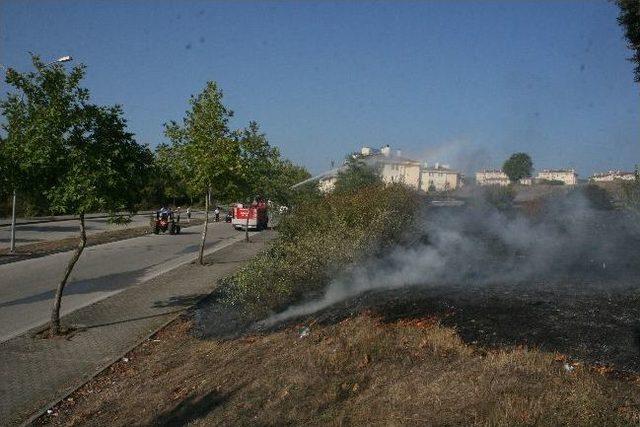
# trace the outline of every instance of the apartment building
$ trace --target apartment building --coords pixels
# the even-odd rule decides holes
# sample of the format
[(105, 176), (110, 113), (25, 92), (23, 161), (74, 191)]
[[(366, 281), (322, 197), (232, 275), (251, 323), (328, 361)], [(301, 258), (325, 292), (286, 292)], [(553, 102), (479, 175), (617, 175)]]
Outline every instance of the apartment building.
[(539, 172), (537, 176), (537, 180), (544, 182), (545, 181), (560, 181), (567, 185), (576, 185), (578, 181), (578, 175), (575, 170), (576, 169), (570, 168), (572, 169), (545, 169)]
[[(442, 191), (453, 190), (461, 186), (461, 176), (459, 172), (452, 170), (447, 166), (436, 163), (434, 167), (430, 167), (425, 163), (402, 156), (401, 150), (393, 150), (387, 145), (379, 149), (374, 149), (370, 147), (362, 147), (359, 153), (353, 154), (354, 157), (375, 168), (380, 174), (382, 181), (386, 183), (402, 183), (417, 190), (427, 191)], [(347, 165), (343, 165), (334, 169), (322, 173), (297, 184), (294, 188), (310, 182), (316, 182), (321, 192), (330, 192), (334, 190), (339, 172), (345, 169)]]
[[(496, 169), (485, 169), (476, 173), (476, 184), (482, 186), (493, 185), (504, 186), (508, 185), (510, 181), (508, 177), (502, 170)], [(532, 185), (532, 181), (533, 181), (531, 177), (526, 177), (519, 180), (518, 183), (522, 185)]]
[(590, 181), (597, 182), (612, 182), (618, 180), (635, 180), (635, 172), (626, 172), (618, 170), (615, 171), (611, 170), (607, 172), (597, 173), (593, 174), (589, 179)]
[(430, 167), (425, 163), (424, 167), (421, 172), (421, 182), (420, 189), (425, 192), (436, 191), (447, 191), (459, 188), (461, 185), (460, 173), (454, 170), (452, 170), (447, 166), (436, 163), (434, 167)]
[(497, 169), (483, 169), (483, 170), (476, 172), (476, 184), (483, 186), (490, 185), (494, 185), (505, 186), (509, 184), (509, 179), (505, 173), (501, 170)]

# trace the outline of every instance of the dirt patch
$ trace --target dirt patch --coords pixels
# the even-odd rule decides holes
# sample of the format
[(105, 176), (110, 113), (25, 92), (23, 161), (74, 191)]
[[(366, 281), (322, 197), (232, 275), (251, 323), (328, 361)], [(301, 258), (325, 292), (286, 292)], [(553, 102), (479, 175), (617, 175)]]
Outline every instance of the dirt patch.
[(369, 312), (332, 324), (294, 325), (268, 334), (247, 336), (231, 340), (199, 340), (189, 333), (193, 321), (187, 317), (175, 322), (147, 341), (40, 419), (37, 424), (76, 425), (89, 423), (93, 425), (268, 425), (284, 424), (433, 425), (504, 425), (523, 424), (622, 425), (640, 422), (640, 383), (635, 376), (622, 381), (579, 364), (571, 364), (560, 354), (531, 350), (524, 347), (485, 350), (466, 344), (453, 329), (442, 326), (435, 317), (395, 320), (383, 319)]
[[(52, 241), (42, 242), (18, 246), (13, 254), (9, 253), (9, 248), (4, 248), (0, 249), (0, 264), (4, 264), (21, 260), (39, 257), (59, 252), (69, 251), (76, 248), (78, 244), (78, 237), (73, 237)], [(142, 226), (116, 230), (112, 230), (94, 234), (87, 235), (87, 246), (93, 246), (123, 240), (150, 234), (152, 230), (150, 226)], [(203, 219), (192, 219), (190, 224), (181, 224), (182, 228), (203, 224)]]

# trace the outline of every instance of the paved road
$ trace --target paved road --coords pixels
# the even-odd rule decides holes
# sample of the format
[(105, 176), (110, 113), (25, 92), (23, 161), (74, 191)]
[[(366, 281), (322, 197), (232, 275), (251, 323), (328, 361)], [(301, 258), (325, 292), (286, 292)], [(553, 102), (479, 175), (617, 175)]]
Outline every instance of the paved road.
[[(79, 308), (116, 294), (129, 287), (147, 280), (196, 257), (199, 243), (201, 227), (188, 227), (179, 235), (149, 235), (87, 248), (78, 262), (66, 288), (62, 306), (63, 315)], [(0, 343), (47, 322), (55, 288), (72, 253), (64, 252), (43, 257), (0, 265)], [(228, 223), (214, 223), (210, 225), (207, 249), (241, 240), (245, 234), (234, 230)]]
[[(18, 224), (16, 227), (16, 246), (47, 241), (52, 241), (77, 236), (79, 229), (79, 222), (76, 218), (72, 220), (67, 220), (28, 224)], [(90, 218), (85, 220), (88, 235), (101, 232), (148, 225), (150, 220), (149, 214), (133, 215), (131, 223), (124, 225), (114, 225), (108, 223), (108, 218)], [(9, 247), (10, 243), (10, 227), (0, 227), (0, 248)], [(201, 217), (202, 213), (193, 213), (194, 218)], [(186, 222), (186, 214), (182, 214), (181, 222)]]
[[(77, 215), (51, 215), (49, 216), (44, 216), (28, 217), (24, 218), (20, 217), (16, 218), (16, 224), (28, 224), (69, 220), (77, 219)], [(93, 218), (97, 218), (108, 217), (109, 215), (105, 213), (92, 213), (84, 215), (86, 219)], [(11, 217), (4, 217), (0, 219), (0, 227), (7, 227), (11, 225)], [(139, 214), (148, 214), (153, 211), (144, 211), (139, 211)]]

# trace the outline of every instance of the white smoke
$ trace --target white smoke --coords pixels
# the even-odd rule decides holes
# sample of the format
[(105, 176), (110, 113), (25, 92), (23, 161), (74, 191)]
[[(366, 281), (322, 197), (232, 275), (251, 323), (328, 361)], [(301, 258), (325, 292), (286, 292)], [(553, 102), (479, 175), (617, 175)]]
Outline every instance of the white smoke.
[(419, 231), (429, 237), (427, 242), (393, 248), (385, 257), (370, 259), (350, 268), (331, 282), (320, 299), (291, 307), (263, 321), (262, 326), (270, 326), (287, 319), (311, 314), (368, 291), (420, 285), (465, 284), (472, 286), (500, 283), (544, 282), (568, 280), (585, 275), (595, 277), (609, 266), (609, 271), (621, 275), (638, 261), (640, 232), (637, 222), (628, 219), (620, 211), (601, 211), (593, 209), (584, 197), (576, 192), (569, 195), (556, 198), (545, 213), (535, 218), (512, 212), (503, 212), (486, 205), (465, 208), (455, 211), (442, 208), (433, 209), (428, 212)]
[(442, 144), (426, 148), (419, 157), (425, 160), (432, 166), (437, 162), (451, 165), (454, 169), (463, 173), (471, 177), (476, 171), (491, 165), (498, 167), (500, 166), (486, 149), (467, 139), (459, 139), (449, 140)]

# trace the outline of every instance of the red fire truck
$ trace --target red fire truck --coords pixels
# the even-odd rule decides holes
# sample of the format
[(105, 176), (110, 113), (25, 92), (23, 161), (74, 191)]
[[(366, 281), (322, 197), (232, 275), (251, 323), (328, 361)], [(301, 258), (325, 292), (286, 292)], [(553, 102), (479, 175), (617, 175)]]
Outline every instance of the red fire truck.
[(247, 228), (251, 230), (261, 230), (266, 228), (268, 222), (267, 205), (264, 201), (259, 201), (245, 207), (243, 204), (236, 204), (233, 210), (233, 217), (231, 221), (232, 225), (237, 229), (243, 229)]

